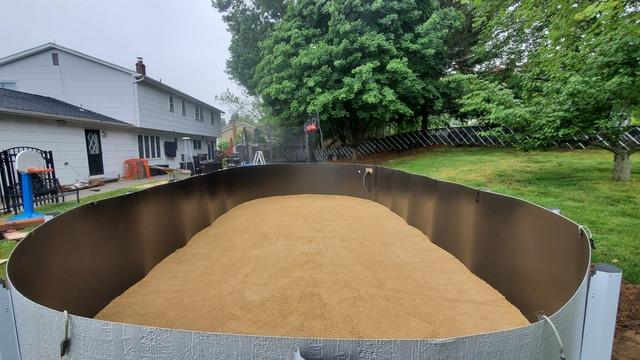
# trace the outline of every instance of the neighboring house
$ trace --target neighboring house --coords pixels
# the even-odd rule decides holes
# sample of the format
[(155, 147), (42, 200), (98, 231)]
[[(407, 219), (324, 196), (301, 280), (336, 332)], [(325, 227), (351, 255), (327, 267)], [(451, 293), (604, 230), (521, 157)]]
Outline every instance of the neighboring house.
[[(240, 121), (241, 122), (235, 122), (235, 132), (236, 136), (240, 136), (246, 127), (248, 138), (249, 136), (250, 141), (253, 141), (254, 132), (256, 127), (248, 123)], [(234, 122), (230, 122), (230, 123), (223, 127), (222, 127), (218, 143), (224, 142), (228, 142), (230, 139), (234, 137)], [(238, 141), (234, 138), (234, 142)]]
[[(220, 135), (221, 111), (213, 106), (147, 76), (145, 64), (139, 57), (134, 71), (55, 44), (49, 43), (0, 59), (0, 89), (6, 89), (54, 98), (83, 110), (112, 119), (118, 123), (104, 121), (100, 123), (83, 123), (79, 133), (76, 127), (81, 123), (76, 121), (65, 124), (54, 121), (53, 125), (43, 119), (42, 113), (22, 115), (5, 111), (0, 118), (0, 150), (15, 146), (26, 145), (53, 151), (57, 174), (63, 184), (86, 178), (113, 177), (123, 174), (124, 160), (139, 157), (148, 158), (150, 164), (179, 167), (185, 154), (213, 156), (216, 140)], [(98, 143), (98, 149), (77, 145)], [(74, 169), (71, 174), (66, 168)], [(174, 146), (177, 153), (171, 153)], [(191, 140), (182, 141), (186, 136)], [(10, 131), (12, 136), (4, 135)]]

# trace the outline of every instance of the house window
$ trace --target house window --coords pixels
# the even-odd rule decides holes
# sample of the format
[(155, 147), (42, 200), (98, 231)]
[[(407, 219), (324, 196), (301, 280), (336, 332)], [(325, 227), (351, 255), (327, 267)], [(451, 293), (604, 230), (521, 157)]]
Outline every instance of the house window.
[(193, 149), (196, 150), (200, 150), (202, 147), (201, 140), (193, 140)]
[(212, 111), (210, 113), (210, 122), (211, 124), (215, 124), (215, 113), (216, 112)]
[(182, 116), (186, 116), (186, 104), (184, 100), (182, 100), (181, 103), (181, 108)]
[(146, 158), (150, 158), (150, 151), (149, 138), (150, 137), (145, 135), (144, 138), (145, 157)]
[(208, 158), (209, 160), (213, 160), (214, 159), (215, 151), (215, 146), (216, 142), (215, 140), (213, 141), (209, 141), (207, 142), (208, 148)]
[(52, 63), (54, 66), (58, 66), (59, 64), (59, 62), (58, 53), (54, 53), (50, 54), (52, 55)]
[(169, 111), (173, 113), (174, 113), (174, 100), (172, 96), (169, 96)]
[(158, 136), (138, 135), (138, 145), (139, 157), (142, 158), (152, 159), (161, 158), (160, 138)]
[(0, 82), (0, 88), (5, 89), (13, 90), (17, 90), (16, 82), (10, 82), (6, 81), (8, 82)]
[(157, 158), (156, 153), (156, 149), (155, 145), (154, 136), (151, 136), (150, 138), (151, 158)]
[(139, 135), (137, 136), (138, 140), (138, 144), (139, 158), (144, 158), (144, 151), (143, 140), (143, 136), (141, 135)]
[(195, 118), (196, 120), (203, 121), (204, 119), (204, 111), (201, 107), (195, 106)]

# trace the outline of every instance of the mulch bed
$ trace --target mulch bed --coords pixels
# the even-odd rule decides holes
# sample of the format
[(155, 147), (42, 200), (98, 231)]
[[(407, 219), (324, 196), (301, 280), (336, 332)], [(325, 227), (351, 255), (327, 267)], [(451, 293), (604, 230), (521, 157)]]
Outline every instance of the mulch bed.
[(613, 355), (612, 359), (617, 360), (635, 360), (640, 359), (640, 285), (623, 282), (621, 289), (614, 343)]

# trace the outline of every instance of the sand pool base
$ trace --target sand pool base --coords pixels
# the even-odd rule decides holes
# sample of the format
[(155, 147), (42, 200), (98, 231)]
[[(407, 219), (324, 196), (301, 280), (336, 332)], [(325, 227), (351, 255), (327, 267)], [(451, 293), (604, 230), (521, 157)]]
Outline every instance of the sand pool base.
[(496, 290), (472, 273), (452, 255), (430, 242), (424, 234), (382, 205), (371, 201), (351, 197), (328, 195), (293, 195), (264, 198), (241, 204), (220, 217), (210, 226), (197, 233), (188, 244), (163, 260), (144, 278), (115, 299), (97, 315), (98, 319), (149, 326), (224, 333), (323, 338), (401, 339), (444, 338), (483, 333), (528, 325), (527, 319)]

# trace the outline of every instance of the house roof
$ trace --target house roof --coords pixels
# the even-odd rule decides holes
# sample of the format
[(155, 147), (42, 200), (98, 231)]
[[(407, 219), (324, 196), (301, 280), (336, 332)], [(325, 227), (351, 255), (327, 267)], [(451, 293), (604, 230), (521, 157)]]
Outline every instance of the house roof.
[(148, 76), (140, 74), (135, 71), (126, 68), (88, 55), (83, 53), (54, 43), (47, 43), (42, 45), (16, 53), (0, 59), (0, 66), (28, 57), (41, 52), (54, 49), (72, 54), (79, 57), (89, 60), (131, 75), (138, 80), (155, 86), (178, 95), (179, 96), (189, 100), (214, 109), (221, 113), (225, 113), (223, 111), (205, 102), (163, 83)]
[(42, 45), (16, 53), (0, 59), (0, 66), (22, 59), (47, 50), (55, 49), (69, 53), (106, 66), (130, 74), (135, 74), (135, 72), (126, 68), (91, 56), (69, 48), (53, 43), (47, 43)]
[(122, 126), (134, 126), (127, 123), (62, 101), (49, 97), (6, 89), (0, 89), (0, 112), (24, 115), (43, 116), (53, 118), (83, 121), (97, 121)]

